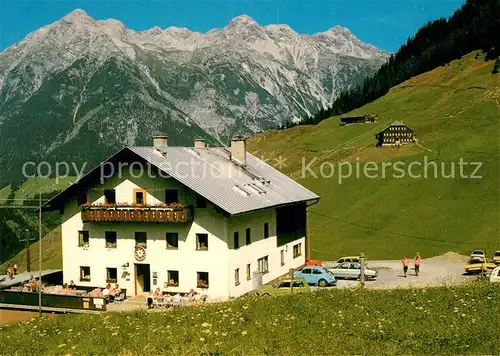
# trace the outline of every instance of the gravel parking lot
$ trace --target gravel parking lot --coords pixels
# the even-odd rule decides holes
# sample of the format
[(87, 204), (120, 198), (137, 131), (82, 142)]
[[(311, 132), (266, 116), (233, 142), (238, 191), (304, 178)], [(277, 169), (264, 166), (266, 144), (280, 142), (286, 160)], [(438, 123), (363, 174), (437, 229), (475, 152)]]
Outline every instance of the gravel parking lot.
[[(400, 288), (437, 286), (447, 284), (453, 284), (466, 283), (467, 281), (476, 278), (473, 276), (464, 276), (464, 265), (467, 260), (467, 256), (463, 256), (455, 253), (450, 252), (440, 256), (422, 260), (418, 278), (413, 269), (412, 261), (410, 259), (410, 267), (406, 278), (404, 278), (401, 260), (380, 260), (368, 261), (368, 267), (378, 270), (379, 274), (377, 279), (373, 281), (367, 281), (364, 285), (368, 288), (380, 289), (389, 288)], [(337, 288), (353, 288), (359, 285), (359, 282), (354, 280), (345, 280), (339, 279), (337, 283)], [(323, 264), (327, 267), (334, 265), (334, 262), (326, 262)]]

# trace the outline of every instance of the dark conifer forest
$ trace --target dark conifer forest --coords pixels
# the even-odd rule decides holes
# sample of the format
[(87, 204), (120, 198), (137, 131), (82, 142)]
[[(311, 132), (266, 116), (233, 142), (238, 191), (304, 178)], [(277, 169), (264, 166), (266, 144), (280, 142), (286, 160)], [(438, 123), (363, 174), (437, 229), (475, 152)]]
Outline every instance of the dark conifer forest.
[[(466, 0), (468, 1), (448, 19), (441, 18), (426, 24), (395, 53), (374, 75), (365, 79), (363, 84), (352, 89), (341, 93), (330, 108), (321, 110), (311, 117), (303, 118), (299, 125), (305, 125), (316, 124), (332, 116), (342, 114), (360, 107), (379, 98), (387, 93), (391, 87), (395, 86), (413, 77), (441, 66), (461, 57), (466, 54), (476, 50), (482, 50), (487, 54), (486, 59), (492, 59), (500, 55), (500, 0)], [(291, 122), (283, 124), (280, 128), (284, 129), (297, 125)], [(496, 69), (492, 68), (494, 74)]]

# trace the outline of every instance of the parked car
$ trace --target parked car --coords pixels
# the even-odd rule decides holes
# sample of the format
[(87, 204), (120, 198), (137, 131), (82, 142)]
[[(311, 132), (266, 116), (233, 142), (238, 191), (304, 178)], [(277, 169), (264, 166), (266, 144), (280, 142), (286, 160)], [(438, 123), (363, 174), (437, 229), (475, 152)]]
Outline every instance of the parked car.
[(308, 284), (303, 278), (293, 278), (293, 282), (291, 278), (281, 278), (271, 284), (265, 285), (259, 288), (256, 293), (259, 296), (276, 296), (289, 294), (294, 293), (306, 293), (311, 292), (310, 286)]
[(493, 258), (492, 256), (493, 263), (498, 264), (500, 264), (500, 251), (496, 251), (495, 253), (494, 251)]
[(486, 256), (484, 251), (482, 250), (473, 250), (470, 256), (470, 258), (475, 257), (481, 257), (485, 258)]
[(465, 271), (465, 273), (473, 273), (486, 272), (489, 270), (493, 270), (496, 266), (492, 261), (486, 258), (482, 257), (471, 257), (464, 267)]
[[(343, 262), (328, 270), (337, 278), (350, 279), (356, 279), (360, 278), (361, 272), (361, 264), (356, 262)], [(364, 273), (366, 279), (375, 279), (378, 275), (378, 271), (372, 269), (365, 265)]]
[(492, 272), (490, 276), (490, 282), (496, 282), (500, 283), (500, 266), (497, 266)]
[(335, 286), (337, 282), (335, 276), (331, 274), (328, 270), (321, 266), (306, 266), (300, 271), (295, 271), (292, 276), (299, 278), (303, 278), (308, 284), (313, 285), (317, 285), (321, 287), (325, 287), (329, 285), (331, 286)]
[[(360, 257), (358, 256), (348, 256), (340, 258), (335, 262), (338, 264), (346, 262), (355, 262), (359, 263), (360, 261)], [(366, 262), (366, 259), (365, 260)]]

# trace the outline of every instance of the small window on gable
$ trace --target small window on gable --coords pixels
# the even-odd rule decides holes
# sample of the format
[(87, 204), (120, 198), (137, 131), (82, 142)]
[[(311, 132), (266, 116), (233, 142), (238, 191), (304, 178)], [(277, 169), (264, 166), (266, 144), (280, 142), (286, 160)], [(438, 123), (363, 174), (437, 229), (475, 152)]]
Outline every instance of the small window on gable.
[(173, 233), (167, 232), (166, 235), (167, 249), (178, 249), (178, 233)]
[(207, 206), (207, 202), (205, 198), (197, 194), (196, 197), (196, 208), (206, 208)]
[(234, 231), (233, 239), (233, 243), (234, 249), (239, 249), (239, 233), (237, 230), (235, 233)]
[(145, 205), (146, 203), (146, 191), (143, 189), (134, 189), (134, 204), (137, 205)]
[(105, 203), (110, 204), (116, 204), (116, 193), (114, 189), (107, 189), (105, 190), (104, 191)]
[(250, 245), (251, 243), (251, 230), (252, 229), (248, 228), (246, 230), (246, 245)]
[(78, 242), (78, 246), (80, 247), (89, 246), (89, 231), (79, 231), (78, 234), (79, 239)]
[(178, 195), (178, 190), (176, 189), (166, 189), (165, 194), (165, 203), (168, 204), (172, 204), (177, 203), (179, 202)]
[(264, 238), (268, 238), (269, 236), (269, 223), (267, 222), (265, 223), (264, 224)]
[(87, 192), (82, 190), (79, 190), (77, 194), (77, 202), (78, 206), (80, 206), (87, 203)]
[(199, 250), (208, 250), (208, 234), (200, 233), (201, 234), (196, 234), (196, 249)]

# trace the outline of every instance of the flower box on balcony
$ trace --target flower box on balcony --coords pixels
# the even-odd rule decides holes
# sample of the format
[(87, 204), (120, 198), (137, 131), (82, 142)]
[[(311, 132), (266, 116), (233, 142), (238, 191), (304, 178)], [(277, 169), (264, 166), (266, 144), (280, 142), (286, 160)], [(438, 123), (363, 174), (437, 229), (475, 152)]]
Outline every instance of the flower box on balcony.
[(82, 218), (83, 222), (138, 222), (161, 223), (185, 223), (193, 221), (193, 209), (190, 207), (183, 207), (178, 204), (172, 205), (161, 204), (145, 206), (137, 206), (121, 204), (110, 205), (100, 204), (93, 204), (91, 205), (82, 206)]

